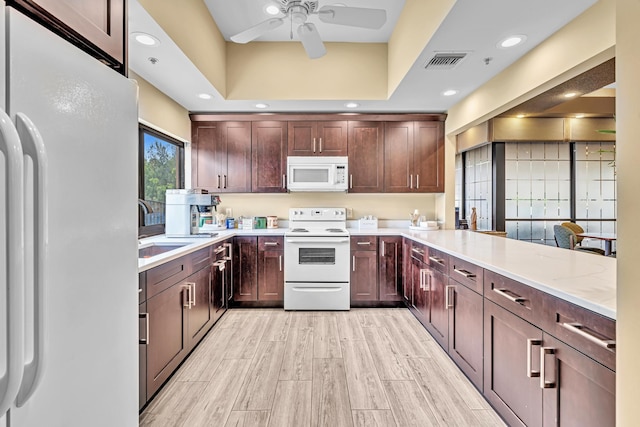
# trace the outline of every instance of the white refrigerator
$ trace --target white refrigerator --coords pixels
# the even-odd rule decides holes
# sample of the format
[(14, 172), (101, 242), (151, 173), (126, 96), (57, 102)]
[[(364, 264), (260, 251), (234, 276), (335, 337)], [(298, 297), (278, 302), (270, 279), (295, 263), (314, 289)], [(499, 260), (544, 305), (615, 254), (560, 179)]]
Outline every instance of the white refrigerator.
[(138, 426), (137, 167), (137, 85), (2, 2), (0, 17), (0, 427)]

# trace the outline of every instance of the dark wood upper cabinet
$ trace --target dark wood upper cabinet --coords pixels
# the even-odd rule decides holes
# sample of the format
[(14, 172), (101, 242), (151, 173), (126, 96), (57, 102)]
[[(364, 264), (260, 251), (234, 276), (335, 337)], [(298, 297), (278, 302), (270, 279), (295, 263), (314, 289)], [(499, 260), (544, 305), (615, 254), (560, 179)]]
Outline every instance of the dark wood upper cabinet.
[(6, 5), (15, 7), (72, 43), (126, 76), (127, 71), (126, 50), (127, 39), (126, 34), (127, 13), (125, 0), (95, 0), (91, 1), (69, 0), (7, 0)]
[(383, 192), (384, 186), (384, 124), (381, 122), (366, 122), (350, 121), (348, 124), (348, 146), (349, 168), (349, 192), (354, 193), (378, 193)]
[(386, 122), (385, 126), (384, 177), (384, 191), (389, 193), (398, 192), (444, 192), (444, 130), (442, 122)]
[(251, 191), (251, 122), (192, 122), (192, 183), (193, 187), (203, 188), (213, 192), (242, 193)]
[(347, 156), (347, 121), (290, 121), (288, 124), (288, 155), (291, 156)]
[(261, 121), (252, 123), (252, 191), (266, 193), (286, 192), (287, 143), (287, 122), (273, 121)]

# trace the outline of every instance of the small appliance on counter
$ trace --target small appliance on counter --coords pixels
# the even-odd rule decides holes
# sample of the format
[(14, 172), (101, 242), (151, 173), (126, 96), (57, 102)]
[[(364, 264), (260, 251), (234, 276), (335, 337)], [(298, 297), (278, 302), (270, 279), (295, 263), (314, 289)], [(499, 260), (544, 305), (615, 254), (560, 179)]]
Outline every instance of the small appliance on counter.
[[(208, 194), (206, 190), (198, 189), (168, 189), (166, 192), (166, 206), (165, 233), (167, 237), (183, 237), (198, 236), (207, 237), (211, 236), (210, 231), (214, 229), (213, 216), (211, 210), (212, 206), (216, 211), (216, 206), (221, 202), (219, 196)], [(201, 225), (201, 215), (204, 220)]]

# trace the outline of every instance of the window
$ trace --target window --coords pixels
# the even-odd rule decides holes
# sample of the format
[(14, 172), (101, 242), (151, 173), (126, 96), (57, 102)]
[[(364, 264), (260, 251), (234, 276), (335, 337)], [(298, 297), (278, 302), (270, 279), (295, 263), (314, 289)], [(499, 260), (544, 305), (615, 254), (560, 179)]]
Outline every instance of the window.
[(181, 142), (148, 127), (141, 125), (139, 135), (139, 236), (160, 234), (164, 232), (165, 216), (165, 195), (167, 189), (178, 188), (184, 188), (184, 144)]

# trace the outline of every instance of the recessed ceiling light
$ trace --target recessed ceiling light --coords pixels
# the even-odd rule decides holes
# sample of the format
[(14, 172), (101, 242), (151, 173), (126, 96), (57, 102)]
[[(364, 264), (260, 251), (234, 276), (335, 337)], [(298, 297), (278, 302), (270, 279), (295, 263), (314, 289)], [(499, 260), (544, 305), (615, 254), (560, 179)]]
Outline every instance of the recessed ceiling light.
[(255, 104), (255, 107), (261, 109), (265, 109), (269, 107), (269, 105), (264, 103), (259, 103)]
[(518, 118), (524, 118), (525, 116), (525, 114), (519, 114), (515, 117)]
[(268, 4), (264, 9), (267, 14), (270, 15), (274, 16), (279, 14), (281, 12), (277, 5), (272, 4)]
[(355, 102), (348, 102), (350, 103), (346, 103), (345, 106), (347, 108), (355, 108), (359, 107), (359, 104)]
[(199, 96), (198, 97), (202, 99), (207, 100), (212, 99), (213, 96), (211, 94), (205, 93), (201, 93), (197, 95)]
[(456, 90), (451, 89), (443, 92), (443, 95), (446, 96), (452, 96), (458, 93), (458, 91)]
[(155, 37), (149, 34), (141, 32), (135, 32), (130, 35), (139, 43), (146, 46), (156, 46), (160, 44), (160, 41)]
[(569, 98), (575, 97), (578, 94), (574, 92), (569, 92), (564, 94), (564, 97)]
[(498, 47), (505, 48), (510, 48), (518, 45), (522, 43), (526, 40), (526, 36), (522, 35), (515, 35), (507, 37), (500, 42), (498, 43)]
[(577, 114), (575, 117), (575, 118), (580, 119), (585, 117), (585, 114)]

